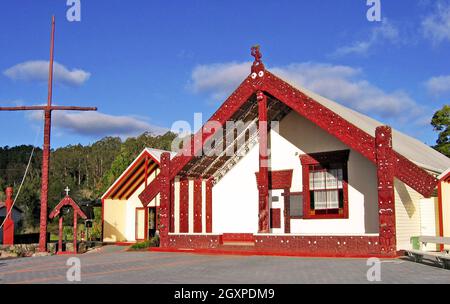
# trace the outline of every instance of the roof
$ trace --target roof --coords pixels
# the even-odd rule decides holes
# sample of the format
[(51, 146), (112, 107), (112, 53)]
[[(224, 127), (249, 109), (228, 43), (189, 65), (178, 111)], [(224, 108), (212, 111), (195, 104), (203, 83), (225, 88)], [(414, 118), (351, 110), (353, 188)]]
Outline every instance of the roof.
[[(234, 166), (240, 160), (238, 155), (229, 156), (227, 150), (235, 149), (238, 137), (245, 136), (246, 130), (240, 130), (241, 134), (234, 135), (235, 141), (228, 145), (219, 156), (210, 156), (199, 153), (203, 147), (214, 142), (214, 146), (223, 145), (228, 134), (229, 130), (222, 132), (223, 136), (216, 141), (215, 137), (217, 130), (212, 131), (207, 126), (212, 122), (225, 126), (227, 121), (235, 121), (240, 120), (245, 122), (256, 121), (258, 117), (258, 103), (255, 98), (258, 92), (267, 98), (267, 121), (280, 121), (291, 110), (306, 118), (336, 138), (374, 163), (378, 163), (377, 154), (377, 128), (380, 138), (387, 129), (390, 133), (390, 128), (386, 128), (382, 123), (303, 88), (292, 85), (265, 69), (261, 61), (261, 56), (256, 56), (251, 69), (251, 73), (224, 102), (204, 125), (172, 160), (170, 166), (169, 178), (180, 176), (200, 177), (205, 179), (216, 178)], [(396, 130), (392, 130), (394, 176), (427, 198), (431, 196), (438, 182), (436, 175), (450, 167), (450, 159), (421, 142)], [(159, 178), (152, 181), (139, 196), (142, 203), (147, 205), (159, 191)], [(245, 137), (246, 145), (243, 151), (248, 151), (255, 139)]]
[(449, 168), (438, 176), (438, 180), (441, 181), (448, 181), (450, 178), (450, 168)]
[[(23, 213), (23, 210), (15, 205), (12, 207), (14, 208), (18, 211), (22, 213)], [(0, 202), (0, 209), (5, 208), (5, 202)]]
[(77, 214), (84, 219), (88, 219), (86, 215), (81, 209), (78, 205), (70, 196), (66, 195), (55, 207), (49, 215), (49, 218), (52, 219), (61, 214), (61, 209), (65, 206), (71, 206), (76, 214)]
[[(393, 134), (393, 140), (392, 138), (393, 149), (422, 168), (433, 172), (439, 174), (450, 168), (450, 159), (429, 146), (412, 137), (392, 128)], [(375, 128), (384, 124), (383, 123), (365, 115), (344, 106), (338, 103), (303, 88), (296, 86), (298, 89), (306, 95), (314, 99), (321, 104), (334, 112), (372, 136), (375, 136)]]
[(147, 161), (147, 174), (149, 175), (155, 171), (159, 166), (161, 155), (165, 152), (169, 152), (172, 159), (177, 153), (159, 149), (149, 148), (144, 148), (143, 150), (114, 182), (103, 195), (101, 199), (109, 198), (128, 199), (144, 181), (145, 170)]

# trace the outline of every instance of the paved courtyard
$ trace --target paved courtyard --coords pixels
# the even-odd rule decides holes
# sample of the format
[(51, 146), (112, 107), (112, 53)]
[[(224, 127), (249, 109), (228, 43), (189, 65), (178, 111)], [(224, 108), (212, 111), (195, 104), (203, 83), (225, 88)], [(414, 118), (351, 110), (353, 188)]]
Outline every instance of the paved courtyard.
[[(366, 278), (366, 274), (369, 268), (365, 259), (342, 259), (253, 256), (232, 256), (202, 255), (183, 253), (142, 252), (125, 252), (126, 247), (106, 246), (97, 253), (90, 253), (78, 256), (81, 262), (81, 283), (237, 283), (369, 283)], [(66, 266), (66, 260), (72, 256), (65, 255), (61, 256), (38, 257), (6, 260), (0, 260), (0, 283), (69, 283), (66, 278), (66, 273), (70, 266)], [(428, 265), (414, 263), (404, 259), (382, 260), (381, 269), (381, 283), (450, 283), (450, 271)]]

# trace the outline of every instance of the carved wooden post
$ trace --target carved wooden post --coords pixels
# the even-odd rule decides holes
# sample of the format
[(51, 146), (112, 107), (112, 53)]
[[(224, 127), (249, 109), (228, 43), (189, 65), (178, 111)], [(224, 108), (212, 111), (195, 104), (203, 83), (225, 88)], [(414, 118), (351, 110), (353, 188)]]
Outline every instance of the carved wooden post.
[(63, 252), (62, 245), (63, 247), (63, 218), (62, 214), (60, 214), (59, 219), (59, 233), (58, 248), (58, 252), (61, 253)]
[(206, 204), (205, 208), (206, 218), (206, 233), (212, 233), (212, 194), (213, 182), (212, 178), (211, 178), (207, 180), (206, 185), (206, 190), (205, 192), (206, 196), (205, 200)]
[(160, 163), (160, 171), (159, 175), (160, 179), (160, 203), (159, 214), (160, 218), (159, 225), (160, 247), (168, 247), (169, 242), (168, 238), (169, 228), (170, 218), (169, 220), (170, 208), (170, 201), (171, 197), (170, 192), (171, 192), (170, 179), (170, 153), (164, 152), (166, 153), (162, 153)]
[(6, 192), (6, 199), (5, 204), (6, 210), (5, 210), (7, 217), (6, 217), (3, 229), (3, 244), (6, 245), (13, 245), (14, 243), (14, 221), (12, 217), (13, 209), (12, 211), (13, 205), (13, 201), (12, 197), (13, 193), (13, 188), (9, 187), (8, 187), (5, 192)]
[(78, 215), (75, 209), (74, 208), (73, 225), (73, 241), (74, 253), (77, 253), (77, 217)]
[(268, 190), (269, 186), (268, 165), (268, 134), (267, 111), (267, 96), (262, 92), (258, 90), (257, 95), (259, 122), (259, 175), (258, 189), (259, 193), (259, 224), (258, 233), (269, 233), (269, 203)]
[(201, 233), (202, 231), (202, 200), (202, 188), (203, 180), (200, 178), (198, 178), (194, 180), (194, 233)]
[(387, 126), (381, 126), (376, 128), (376, 136), (375, 134), (376, 146), (377, 176), (378, 180), (378, 195), (379, 217), (379, 240), (380, 250), (382, 254), (391, 255), (396, 255), (396, 230), (395, 207), (394, 180), (394, 154), (392, 148), (392, 129)]
[(169, 232), (174, 233), (175, 231), (175, 212), (174, 214), (175, 206), (175, 181), (173, 178), (170, 183), (171, 190), (170, 193), (170, 227)]

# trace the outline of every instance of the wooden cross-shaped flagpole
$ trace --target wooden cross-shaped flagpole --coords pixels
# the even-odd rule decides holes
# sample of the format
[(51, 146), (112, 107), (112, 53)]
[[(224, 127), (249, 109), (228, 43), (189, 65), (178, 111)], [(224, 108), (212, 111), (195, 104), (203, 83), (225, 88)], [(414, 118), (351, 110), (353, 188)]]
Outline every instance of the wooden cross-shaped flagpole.
[(55, 17), (52, 15), (52, 26), (51, 31), (50, 52), (49, 73), (48, 82), (48, 92), (47, 105), (43, 106), (30, 106), (8, 107), (0, 107), (0, 111), (15, 111), (38, 110), (44, 111), (44, 139), (42, 164), (41, 187), (41, 199), (40, 224), (39, 251), (43, 252), (46, 251), (47, 239), (46, 241), (47, 225), (47, 216), (48, 194), (48, 176), (49, 170), (50, 148), (51, 122), (51, 112), (57, 110), (62, 110), (66, 111), (70, 110), (81, 111), (97, 111), (96, 107), (59, 106), (52, 106), (52, 99), (53, 75), (54, 42), (55, 24)]

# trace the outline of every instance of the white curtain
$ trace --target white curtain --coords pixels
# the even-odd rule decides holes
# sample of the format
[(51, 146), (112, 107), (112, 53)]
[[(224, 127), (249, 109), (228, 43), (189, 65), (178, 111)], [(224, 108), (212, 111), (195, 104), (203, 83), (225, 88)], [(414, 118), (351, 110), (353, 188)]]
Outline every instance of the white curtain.
[(333, 209), (339, 209), (339, 189), (342, 189), (343, 172), (341, 168), (337, 169), (331, 169), (318, 171), (314, 171), (310, 172), (310, 190), (314, 191), (314, 207), (316, 210)]

